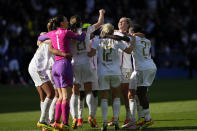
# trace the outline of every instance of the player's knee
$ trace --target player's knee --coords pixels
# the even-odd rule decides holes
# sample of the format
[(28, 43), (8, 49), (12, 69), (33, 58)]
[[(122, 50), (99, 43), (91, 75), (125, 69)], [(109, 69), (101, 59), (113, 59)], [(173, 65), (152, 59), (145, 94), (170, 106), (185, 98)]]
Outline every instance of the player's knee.
[(59, 98), (59, 95), (57, 90), (55, 90), (55, 97)]
[(129, 90), (128, 95), (129, 100), (130, 99), (134, 99), (136, 94), (136, 91), (134, 89), (130, 89), (132, 90)]
[(48, 93), (47, 91), (46, 97), (50, 99), (53, 99), (54, 98), (54, 94), (50, 91)]
[[(102, 99), (108, 99), (108, 90), (103, 90), (102, 89), (101, 94)], [(115, 95), (114, 93), (114, 97), (115, 99)]]

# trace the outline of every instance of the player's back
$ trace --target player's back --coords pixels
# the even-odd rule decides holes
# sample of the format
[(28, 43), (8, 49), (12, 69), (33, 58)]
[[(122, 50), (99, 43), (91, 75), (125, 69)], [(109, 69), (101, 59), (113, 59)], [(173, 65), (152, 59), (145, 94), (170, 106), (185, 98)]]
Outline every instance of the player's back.
[[(69, 42), (70, 42), (69, 38), (70, 38), (69, 34), (69, 30), (66, 30), (62, 28), (58, 28), (58, 29), (47, 33), (47, 35), (52, 41), (52, 46), (56, 49), (60, 50), (60, 51), (65, 53), (69, 53), (71, 52), (70, 50), (70, 46)], [(55, 58), (56, 60), (63, 59), (65, 58), (60, 56), (55, 56)]]
[(30, 63), (32, 67), (33, 66), (37, 71), (42, 71), (47, 69), (48, 67), (48, 62), (52, 54), (50, 53), (48, 47), (49, 49), (48, 44), (44, 43), (43, 42), (40, 46), (39, 44), (39, 47), (35, 53)]
[(143, 38), (141, 37), (136, 36), (136, 45), (132, 53), (133, 61), (134, 69), (137, 70), (155, 69), (156, 67), (151, 57), (151, 44), (150, 40), (149, 40), (144, 37)]
[[(90, 58), (87, 55), (88, 50), (89, 52), (90, 38), (90, 34), (95, 31), (94, 25), (90, 26), (87, 29), (85, 40), (85, 41), (72, 40), (73, 44), (71, 44), (71, 51), (73, 55), (73, 65), (77, 65), (90, 63), (89, 62)], [(82, 29), (80, 27), (77, 31), (77, 33), (81, 34), (82, 33)]]
[[(116, 41), (112, 39), (99, 39), (98, 41), (94, 41), (97, 43), (98, 59), (98, 75), (102, 74), (103, 75), (120, 75), (120, 61), (118, 53), (118, 50), (119, 48), (123, 50), (126, 48), (126, 45), (125, 45), (120, 42)], [(95, 44), (96, 43), (93, 43), (93, 47)]]

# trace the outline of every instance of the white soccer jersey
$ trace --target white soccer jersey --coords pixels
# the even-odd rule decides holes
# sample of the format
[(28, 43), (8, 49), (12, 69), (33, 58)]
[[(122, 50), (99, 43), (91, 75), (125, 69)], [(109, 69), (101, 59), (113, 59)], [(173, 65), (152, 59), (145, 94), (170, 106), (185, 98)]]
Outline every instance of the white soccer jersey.
[[(89, 50), (90, 38), (90, 34), (95, 31), (95, 28), (93, 24), (91, 27), (90, 25), (87, 29), (85, 40), (86, 41), (79, 41), (75, 40), (74, 42), (76, 43), (71, 44), (71, 51), (73, 55), (73, 59), (72, 63), (73, 65), (77, 65), (89, 63), (89, 56), (88, 58), (87, 53)], [(82, 31), (82, 29), (80, 29), (79, 28), (78, 33), (81, 33)]]
[(46, 71), (50, 69), (54, 60), (54, 59), (53, 55), (49, 52), (48, 45), (49, 44), (42, 43), (37, 50), (32, 59), (29, 65), (29, 68), (28, 69), (31, 76), (35, 84), (35, 86), (39, 86), (43, 84), (45, 82), (49, 81), (49, 78), (46, 72)]
[[(121, 68), (131, 69), (132, 70), (131, 55), (132, 54), (128, 54), (124, 52), (121, 50), (119, 50), (120, 63), (121, 65), (120, 64)], [(124, 34), (120, 32), (114, 32), (114, 35), (123, 36), (124, 36)], [(123, 41), (124, 44), (128, 45), (128, 43)]]
[(133, 51), (132, 50), (133, 64), (135, 70), (143, 70), (156, 69), (156, 66), (151, 57), (150, 48), (151, 50), (151, 44), (150, 40), (136, 36), (136, 45)]
[(51, 63), (54, 59), (52, 54), (50, 53), (48, 48), (49, 48), (48, 44), (42, 43), (43, 44), (39, 45), (39, 47), (33, 57), (31, 61), (34, 65), (35, 68), (39, 71), (43, 71), (51, 68), (49, 67), (52, 66), (52, 63)]
[(99, 39), (95, 41), (94, 40), (92, 48), (96, 49), (98, 53), (98, 76), (103, 75), (103, 76), (112, 75), (121, 75), (120, 66), (120, 61), (118, 53), (118, 49), (125, 50), (125, 49), (127, 46), (121, 42), (111, 39)]

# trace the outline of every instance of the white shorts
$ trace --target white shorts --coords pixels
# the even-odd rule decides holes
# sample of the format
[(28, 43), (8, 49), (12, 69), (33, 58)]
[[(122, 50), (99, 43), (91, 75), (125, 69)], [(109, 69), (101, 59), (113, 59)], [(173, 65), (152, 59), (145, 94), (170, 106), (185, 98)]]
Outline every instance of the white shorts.
[(121, 80), (121, 76), (117, 76), (119, 75), (115, 76), (99, 76), (99, 80), (98, 78), (99, 82), (100, 91), (101, 90), (109, 90), (110, 89), (110, 85), (114, 88), (118, 87), (119, 85), (120, 87)]
[(48, 81), (50, 81), (48, 76), (46, 72), (47, 71), (37, 71), (35, 67), (34, 69), (33, 65), (32, 67), (30, 63), (28, 70), (31, 77), (34, 82), (34, 83), (36, 87), (40, 86), (44, 83)]
[(155, 77), (156, 71), (156, 69), (152, 69), (150, 70), (134, 71), (131, 76), (130, 80), (130, 84), (129, 89), (137, 89), (137, 87), (144, 86), (148, 87), (151, 86), (153, 81)]
[(52, 69), (51, 71), (50, 69), (46, 71), (47, 74), (54, 88), (54, 89), (58, 89), (57, 88), (54, 82), (52, 75)]
[(128, 68), (121, 68), (121, 83), (129, 83), (130, 82), (130, 78), (132, 71), (132, 69)]
[[(93, 92), (95, 90), (100, 90), (99, 86), (98, 85), (98, 78), (96, 69), (92, 69), (93, 77), (92, 88)], [(79, 89), (80, 91), (84, 91), (84, 83), (80, 83), (80, 85), (81, 85)]]
[(79, 84), (88, 82), (92, 82), (94, 81), (92, 68), (91, 67), (89, 63), (86, 64), (76, 65), (73, 66), (74, 76), (74, 82), (75, 84)]

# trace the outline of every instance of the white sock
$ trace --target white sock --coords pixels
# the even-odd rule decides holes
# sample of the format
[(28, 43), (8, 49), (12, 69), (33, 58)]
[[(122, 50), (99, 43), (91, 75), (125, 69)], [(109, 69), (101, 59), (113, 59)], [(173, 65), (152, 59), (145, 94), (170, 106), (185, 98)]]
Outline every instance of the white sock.
[(113, 104), (113, 113), (114, 121), (117, 122), (118, 122), (118, 120), (120, 112), (120, 98), (115, 98)]
[(131, 120), (131, 114), (130, 109), (126, 109), (126, 120)]
[(129, 99), (129, 104), (131, 115), (131, 119), (133, 122), (136, 121), (136, 103), (135, 99)]
[(78, 118), (81, 119), (83, 118), (83, 114), (84, 106), (85, 102), (84, 104), (84, 98), (81, 100), (79, 96), (78, 101)]
[(71, 113), (73, 117), (73, 119), (76, 118), (78, 118), (78, 109), (77, 111), (78, 105), (78, 100), (79, 96), (74, 94), (72, 94), (70, 101), (70, 107), (72, 111), (72, 113)]
[(149, 109), (143, 109), (143, 112), (145, 116), (146, 121), (150, 121), (151, 119), (150, 113)]
[(45, 98), (43, 106), (43, 110), (41, 114), (40, 121), (41, 122), (47, 122), (46, 119), (47, 115), (49, 112), (49, 110), (52, 100), (48, 98)]
[(93, 112), (94, 106), (93, 107), (94, 102), (93, 104), (94, 98), (94, 97), (92, 93), (88, 93), (86, 96), (86, 102), (88, 106), (89, 112), (89, 116), (93, 116)]
[(106, 99), (101, 99), (101, 105), (102, 115), (103, 123), (107, 123), (107, 119), (108, 107), (108, 100)]
[(41, 112), (43, 112), (43, 108), (44, 102), (40, 101), (40, 106)]
[(93, 118), (95, 118), (98, 105), (98, 96), (96, 97), (94, 97), (94, 104), (93, 102), (94, 107), (93, 114)]
[(58, 99), (57, 97), (54, 97), (52, 101), (51, 105), (49, 109), (49, 118), (50, 122), (54, 122), (55, 120), (55, 109), (56, 103)]
[(137, 108), (138, 120), (143, 117), (144, 117), (143, 108), (140, 104), (139, 99), (140, 98), (136, 97), (136, 102)]

